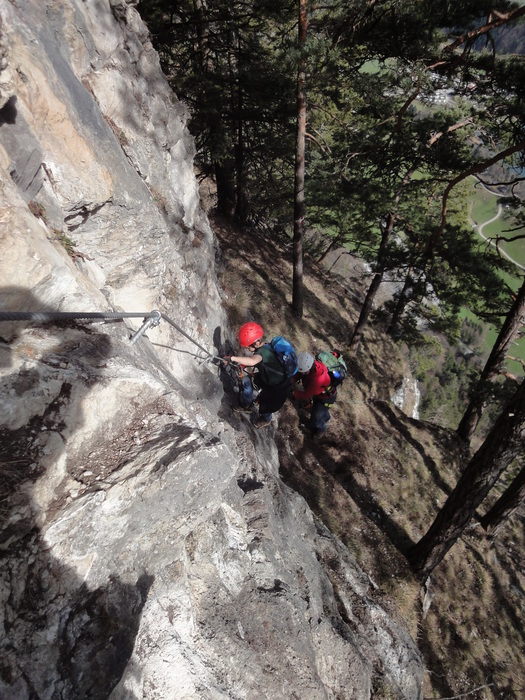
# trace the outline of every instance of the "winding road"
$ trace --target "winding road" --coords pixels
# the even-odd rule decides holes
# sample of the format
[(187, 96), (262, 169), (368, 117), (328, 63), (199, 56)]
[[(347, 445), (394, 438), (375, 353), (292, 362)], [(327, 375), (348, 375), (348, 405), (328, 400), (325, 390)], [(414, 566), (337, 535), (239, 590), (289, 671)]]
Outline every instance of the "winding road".
[[(509, 256), (502, 247), (498, 247), (494, 241), (483, 234), (483, 229), (488, 225), (497, 220), (501, 215), (503, 210), (502, 206), (498, 202), (498, 209), (496, 215), (482, 224), (478, 225), (471, 219), (473, 225), (482, 239), (494, 247), (497, 248), (500, 253), (516, 266), (522, 270), (525, 270), (525, 266), (522, 265)], [(493, 192), (486, 187), (484, 187), (485, 191), (495, 196), (500, 197), (501, 195)]]

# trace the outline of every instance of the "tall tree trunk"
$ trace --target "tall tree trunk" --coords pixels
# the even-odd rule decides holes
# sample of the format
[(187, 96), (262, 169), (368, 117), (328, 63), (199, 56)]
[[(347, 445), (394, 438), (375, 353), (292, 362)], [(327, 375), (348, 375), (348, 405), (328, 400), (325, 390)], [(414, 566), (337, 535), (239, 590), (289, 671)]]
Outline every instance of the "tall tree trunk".
[(496, 502), (492, 508), (480, 519), (481, 524), (491, 537), (495, 537), (501, 528), (525, 500), (525, 465), (502, 495)]
[(198, 43), (196, 47), (196, 52), (199, 57), (200, 66), (203, 73), (206, 74), (212, 70), (212, 66), (210, 58), (209, 39), (208, 34), (207, 7), (206, 0), (194, 0), (197, 17), (197, 29)]
[(232, 219), (235, 211), (235, 181), (234, 164), (232, 159), (226, 159), (221, 163), (215, 162), (214, 167), (216, 180), (217, 196), (217, 209), (227, 218)]
[(350, 340), (349, 347), (350, 352), (356, 353), (362, 337), (362, 335), (372, 309), (374, 300), (383, 278), (384, 273), (384, 269), (381, 268), (376, 270), (371, 283), (368, 288), (366, 296), (362, 306), (358, 320), (355, 326)]
[(305, 146), (306, 124), (306, 60), (305, 47), (307, 32), (307, 0), (299, 0), (299, 43), (300, 61), (297, 79), (297, 132), (295, 166), (293, 258), (293, 282), (292, 305), (293, 314), (297, 319), (301, 319), (303, 315), (304, 294), (303, 283), (303, 245), (305, 212), (304, 197), (305, 175)]
[(395, 221), (395, 216), (392, 211), (388, 216), (383, 230), (378, 254), (376, 271), (370, 284), (364, 301), (361, 309), (359, 318), (356, 324), (349, 343), (350, 351), (355, 352), (357, 351), (363, 332), (365, 326), (368, 320), (373, 304), (374, 300), (383, 278), (386, 265), (386, 251), (393, 229)]
[(409, 294), (414, 286), (414, 282), (413, 275), (414, 269), (412, 265), (410, 265), (405, 280), (404, 284), (398, 297), (393, 311), (387, 331), (390, 335), (395, 335), (398, 327), (407, 305), (411, 300)]
[(525, 279), (506, 318), (479, 379), (464, 415), (461, 420), (456, 432), (464, 440), (469, 442), (481, 418), (490, 389), (490, 385), (497, 377), (505, 360), (511, 345), (525, 321)]
[[(237, 136), (235, 148), (236, 181), (235, 194), (236, 198), (235, 203), (235, 220), (241, 224), (246, 223), (247, 215), (247, 200), (244, 185), (244, 168), (245, 158), (244, 145), (243, 112), (243, 96), (241, 83), (238, 80), (236, 95), (236, 103), (235, 107), (236, 119), (236, 128)], [(237, 39), (237, 55), (236, 60), (238, 73), (241, 73), (242, 56), (239, 36)]]
[(462, 533), (478, 507), (496, 482), (502, 472), (523, 449), (523, 441), (525, 437), (525, 379), (516, 393), (498, 419), (482, 445), (472, 458), (446, 502), (427, 532), (419, 541), (408, 550), (407, 557), (412, 567), (420, 577), (423, 582), (441, 561)]
[[(387, 263), (387, 250), (390, 239), (392, 235), (396, 218), (396, 212), (403, 192), (405, 187), (412, 179), (415, 169), (415, 164), (407, 172), (403, 178), (395, 197), (393, 209), (387, 216), (386, 223), (382, 231), (382, 236), (378, 253), (377, 266), (376, 271), (369, 288), (357, 323), (350, 341), (350, 350), (356, 351), (360, 341), (364, 327), (368, 320), (369, 315), (373, 305), (373, 302), (383, 278)], [(398, 127), (401, 128), (401, 117), (403, 112), (399, 112), (397, 121)], [(407, 101), (406, 108), (411, 102)], [(413, 97), (418, 94), (419, 90)]]
[[(213, 117), (207, 116), (209, 135), (209, 157), (215, 174), (217, 194), (217, 208), (226, 218), (233, 219), (236, 203), (236, 154), (224, 156), (224, 143), (228, 141), (226, 124), (223, 117), (215, 113)], [(197, 24), (197, 30), (195, 50), (198, 57), (198, 62), (201, 73), (207, 79), (216, 72), (217, 68), (214, 64), (215, 54), (210, 45), (210, 13), (207, 0), (194, 0)], [(231, 80), (234, 72), (231, 60), (233, 50), (229, 42), (230, 49), (227, 57)], [(230, 102), (233, 101), (233, 87), (230, 87)]]
[(317, 260), (317, 264), (322, 264), (330, 252), (339, 244), (340, 240), (339, 235), (338, 235), (334, 238), (333, 238), (328, 246), (325, 250)]

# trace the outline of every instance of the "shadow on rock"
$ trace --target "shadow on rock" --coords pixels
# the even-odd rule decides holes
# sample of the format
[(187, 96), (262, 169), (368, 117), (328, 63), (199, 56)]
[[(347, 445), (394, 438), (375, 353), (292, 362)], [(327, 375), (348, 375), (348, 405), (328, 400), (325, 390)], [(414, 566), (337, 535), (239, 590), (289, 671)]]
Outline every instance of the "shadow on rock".
[[(0, 602), (1, 622), (4, 633), (0, 646), (0, 696), (8, 700), (23, 698), (106, 698), (119, 681), (132, 653), (141, 615), (154, 577), (142, 572), (135, 584), (123, 582), (117, 575), (91, 591), (84, 580), (96, 554), (87, 554), (75, 570), (57, 559), (40, 532), (43, 505), (35, 499), (35, 490), (48, 480), (47, 494), (53, 505), (45, 504), (48, 519), (67, 504), (67, 496), (63, 490), (65, 456), (68, 440), (83, 424), (82, 401), (101, 379), (109, 357), (114, 354), (113, 339), (106, 333), (73, 324), (2, 323), (0, 327), (0, 397), (0, 543), (2, 548)], [(0, 308), (4, 311), (50, 311), (28, 289), (11, 287), (0, 290)]]

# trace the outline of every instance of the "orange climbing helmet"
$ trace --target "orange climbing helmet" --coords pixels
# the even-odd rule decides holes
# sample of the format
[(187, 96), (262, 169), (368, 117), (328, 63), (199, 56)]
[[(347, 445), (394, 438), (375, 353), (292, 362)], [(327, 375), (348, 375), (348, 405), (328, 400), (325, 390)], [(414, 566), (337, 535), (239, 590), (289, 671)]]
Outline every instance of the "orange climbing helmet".
[(264, 334), (264, 330), (261, 326), (254, 322), (246, 322), (239, 330), (238, 338), (241, 347), (248, 347), (254, 344), (258, 340), (262, 338)]

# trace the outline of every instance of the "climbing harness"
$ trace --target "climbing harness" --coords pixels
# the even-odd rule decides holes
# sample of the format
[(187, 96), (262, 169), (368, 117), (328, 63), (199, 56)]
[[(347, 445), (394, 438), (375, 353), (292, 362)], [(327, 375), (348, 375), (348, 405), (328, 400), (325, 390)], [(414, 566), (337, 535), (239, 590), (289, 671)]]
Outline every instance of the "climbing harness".
[(254, 380), (255, 374), (253, 368), (250, 369), (246, 366), (234, 361), (229, 358), (218, 358), (223, 362), (222, 368), (230, 378), (235, 386), (234, 391), (239, 391), (244, 377), (247, 376), (252, 380)]
[(7, 321), (29, 321), (38, 322), (61, 321), (88, 320), (92, 321), (121, 320), (128, 318), (143, 318), (143, 324), (130, 338), (130, 342), (133, 346), (141, 336), (150, 328), (158, 326), (163, 319), (206, 354), (206, 358), (201, 358), (205, 363), (214, 361), (225, 362), (223, 358), (214, 355), (196, 341), (168, 316), (156, 309), (148, 313), (140, 312), (0, 312), (0, 322)]

